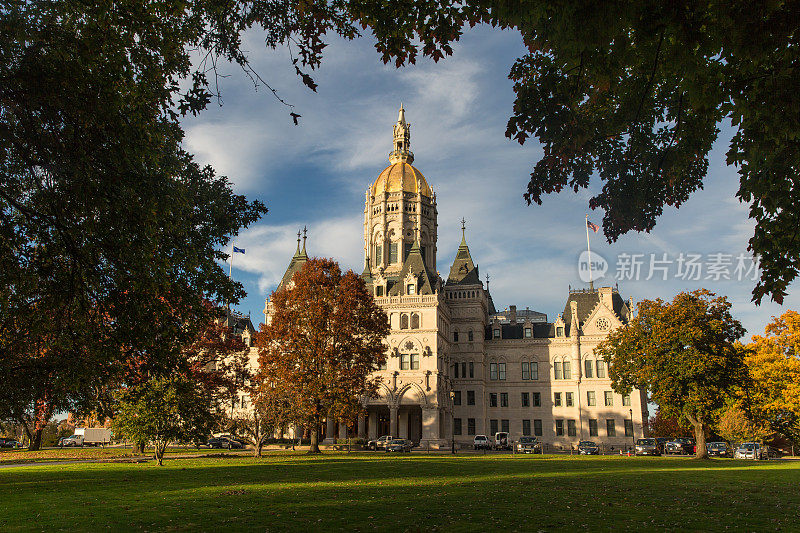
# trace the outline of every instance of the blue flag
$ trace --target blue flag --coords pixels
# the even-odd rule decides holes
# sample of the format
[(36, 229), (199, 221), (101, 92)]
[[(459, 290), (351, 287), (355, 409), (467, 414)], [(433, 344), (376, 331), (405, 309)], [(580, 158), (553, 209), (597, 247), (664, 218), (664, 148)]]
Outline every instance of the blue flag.
[(233, 246), (233, 251), (234, 253), (238, 253), (245, 254), (245, 249), (236, 247), (237, 246)]

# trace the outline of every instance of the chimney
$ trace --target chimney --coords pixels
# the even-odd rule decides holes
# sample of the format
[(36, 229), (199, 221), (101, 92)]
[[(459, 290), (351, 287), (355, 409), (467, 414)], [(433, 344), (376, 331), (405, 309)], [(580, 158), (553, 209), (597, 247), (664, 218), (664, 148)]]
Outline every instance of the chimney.
[(608, 307), (613, 309), (612, 298), (612, 287), (602, 287), (598, 289), (600, 301)]
[(516, 305), (512, 305), (510, 306), (509, 307), (509, 319), (511, 323), (512, 324), (516, 324), (517, 320), (516, 315)]

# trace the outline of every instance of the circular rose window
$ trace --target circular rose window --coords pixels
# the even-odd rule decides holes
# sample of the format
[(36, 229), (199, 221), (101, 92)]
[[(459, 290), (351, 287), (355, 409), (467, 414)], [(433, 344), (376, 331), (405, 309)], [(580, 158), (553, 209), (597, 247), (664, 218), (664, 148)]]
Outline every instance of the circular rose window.
[(608, 320), (608, 319), (602, 317), (597, 319), (596, 324), (598, 328), (602, 331), (606, 331), (610, 328), (610, 324)]

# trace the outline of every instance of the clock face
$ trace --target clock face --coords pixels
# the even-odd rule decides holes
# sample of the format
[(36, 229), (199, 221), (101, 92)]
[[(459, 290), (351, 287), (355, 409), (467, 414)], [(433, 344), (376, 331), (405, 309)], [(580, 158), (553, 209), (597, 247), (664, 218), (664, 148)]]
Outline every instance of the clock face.
[(601, 317), (596, 320), (596, 325), (599, 330), (604, 331), (608, 330), (610, 327), (610, 323), (607, 318)]

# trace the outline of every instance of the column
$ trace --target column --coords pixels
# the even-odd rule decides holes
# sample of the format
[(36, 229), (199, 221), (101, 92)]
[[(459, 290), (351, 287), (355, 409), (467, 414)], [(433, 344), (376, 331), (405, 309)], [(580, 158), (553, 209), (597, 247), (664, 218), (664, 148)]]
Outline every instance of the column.
[(440, 444), (441, 437), (440, 430), (440, 411), (438, 407), (422, 407), (422, 440), (423, 440), (432, 445), (436, 445)]
[(393, 437), (397, 437), (398, 433), (398, 408), (395, 406), (389, 406), (390, 418), (390, 435)]
[(334, 436), (335, 428), (335, 423), (334, 419), (329, 415), (326, 420), (326, 437), (323, 442), (327, 444), (331, 444), (335, 442), (335, 434)]
[(364, 413), (359, 413), (358, 418), (358, 433), (357, 435), (359, 439), (366, 439), (366, 422)]
[(368, 438), (371, 440), (376, 438), (380, 435), (377, 435), (378, 425), (378, 421), (377, 410), (373, 409), (368, 411), (369, 421), (368, 434), (369, 432)]

